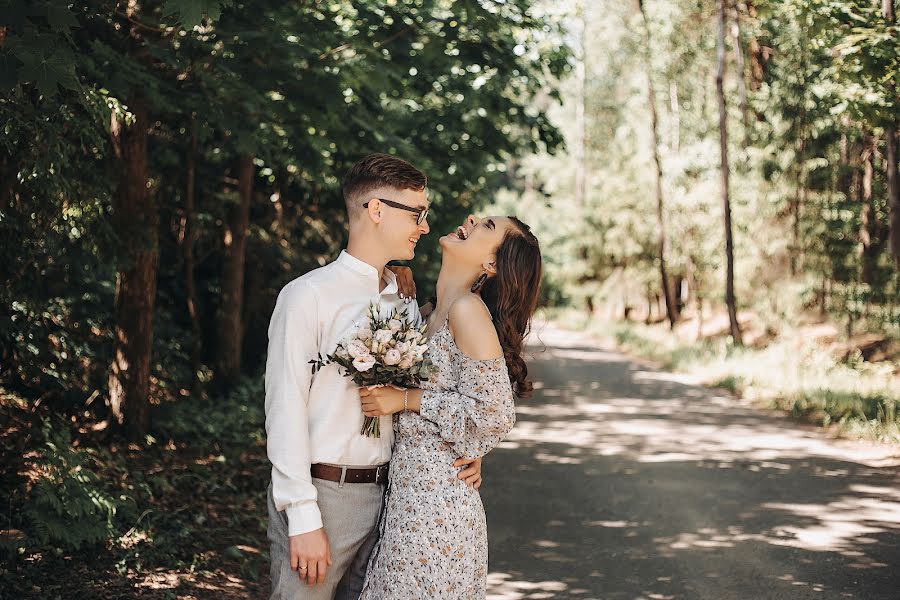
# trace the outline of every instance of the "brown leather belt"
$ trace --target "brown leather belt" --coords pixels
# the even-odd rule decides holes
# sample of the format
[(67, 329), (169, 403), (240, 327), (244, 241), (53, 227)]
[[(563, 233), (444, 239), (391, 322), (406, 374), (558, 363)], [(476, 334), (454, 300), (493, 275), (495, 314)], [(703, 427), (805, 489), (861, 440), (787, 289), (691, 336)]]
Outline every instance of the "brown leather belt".
[(377, 467), (367, 468), (351, 468), (320, 464), (311, 464), (311, 476), (314, 478), (343, 483), (386, 483), (388, 474), (389, 463)]

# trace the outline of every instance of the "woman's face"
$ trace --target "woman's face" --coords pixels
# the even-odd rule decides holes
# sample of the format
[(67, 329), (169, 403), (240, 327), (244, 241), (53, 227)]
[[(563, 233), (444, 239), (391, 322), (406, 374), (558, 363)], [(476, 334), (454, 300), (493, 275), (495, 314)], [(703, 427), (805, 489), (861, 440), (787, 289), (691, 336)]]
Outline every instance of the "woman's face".
[(444, 255), (450, 257), (455, 261), (476, 267), (482, 267), (486, 264), (494, 261), (496, 251), (508, 231), (515, 226), (509, 218), (501, 216), (493, 216), (480, 218), (470, 215), (465, 222), (454, 232), (441, 237), (439, 241)]

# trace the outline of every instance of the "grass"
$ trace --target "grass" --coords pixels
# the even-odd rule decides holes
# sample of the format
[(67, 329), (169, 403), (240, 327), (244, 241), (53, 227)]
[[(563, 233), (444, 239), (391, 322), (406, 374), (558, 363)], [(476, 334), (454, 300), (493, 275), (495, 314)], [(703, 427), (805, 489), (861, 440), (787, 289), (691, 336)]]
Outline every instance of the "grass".
[(897, 365), (889, 362), (867, 363), (857, 354), (845, 360), (838, 359), (820, 344), (804, 337), (802, 329), (780, 331), (779, 337), (760, 348), (736, 347), (724, 336), (688, 339), (681, 333), (672, 333), (665, 324), (649, 325), (637, 322), (605, 321), (588, 318), (584, 313), (563, 310), (547, 312), (544, 317), (564, 328), (588, 332), (628, 353), (656, 362), (666, 369), (698, 376), (703, 383), (725, 389), (758, 405), (781, 410), (797, 418), (827, 427), (846, 437), (900, 443), (900, 379), (896, 374)]

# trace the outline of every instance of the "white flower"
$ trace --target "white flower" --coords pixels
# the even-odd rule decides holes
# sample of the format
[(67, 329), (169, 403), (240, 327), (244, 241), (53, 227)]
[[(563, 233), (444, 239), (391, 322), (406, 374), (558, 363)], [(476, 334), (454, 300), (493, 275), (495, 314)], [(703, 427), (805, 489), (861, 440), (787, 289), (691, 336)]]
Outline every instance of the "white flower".
[(362, 372), (366, 372), (374, 366), (376, 361), (374, 357), (370, 355), (365, 355), (354, 359), (353, 364), (357, 371)]
[(396, 349), (391, 348), (387, 351), (384, 356), (384, 364), (389, 366), (398, 364), (401, 360), (402, 354)]
[(360, 340), (364, 341), (368, 341), (372, 339), (373, 333), (371, 329), (367, 326), (361, 326), (357, 331), (355, 337)]
[(423, 345), (420, 345), (415, 347), (415, 355), (417, 360), (421, 360), (424, 356), (424, 355), (428, 348), (427, 344)]
[(413, 357), (404, 356), (398, 366), (402, 369), (409, 369), (413, 366), (414, 362)]
[(420, 334), (419, 332), (413, 329), (412, 329), (406, 333), (405, 338), (407, 341), (411, 341), (416, 340), (419, 338)]
[(408, 352), (411, 346), (412, 345), (408, 342), (400, 342), (396, 344), (395, 348), (402, 354), (404, 354)]
[(369, 354), (368, 348), (366, 346), (362, 341), (358, 340), (351, 340), (348, 345), (346, 349), (349, 355), (355, 358), (353, 359), (365, 356)]
[(388, 326), (391, 331), (395, 333), (400, 330), (402, 326), (402, 321), (395, 319), (390, 319), (388, 322)]
[(384, 344), (391, 340), (393, 336), (392, 332), (388, 329), (379, 329), (374, 335), (374, 339), (380, 344)]
[(345, 360), (351, 357), (348, 351), (344, 346), (338, 346), (336, 349), (334, 354), (338, 358)]

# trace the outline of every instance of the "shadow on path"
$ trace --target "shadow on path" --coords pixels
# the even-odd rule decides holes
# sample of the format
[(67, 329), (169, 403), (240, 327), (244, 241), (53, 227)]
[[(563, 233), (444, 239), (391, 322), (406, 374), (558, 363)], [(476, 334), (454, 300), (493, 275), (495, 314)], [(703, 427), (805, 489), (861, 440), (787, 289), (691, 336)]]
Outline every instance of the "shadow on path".
[(518, 403), (518, 423), (509, 438), (485, 461), (485, 486), (482, 491), (488, 517), (490, 544), (489, 598), (711, 599), (838, 599), (883, 600), (900, 598), (900, 456), (896, 447), (830, 439), (822, 431), (749, 408), (715, 390), (681, 383), (677, 376), (641, 366), (616, 353), (595, 348), (587, 338), (547, 328), (541, 336), (546, 348), (535, 348), (530, 363), (537, 389), (533, 398)]

